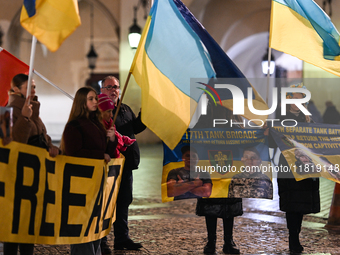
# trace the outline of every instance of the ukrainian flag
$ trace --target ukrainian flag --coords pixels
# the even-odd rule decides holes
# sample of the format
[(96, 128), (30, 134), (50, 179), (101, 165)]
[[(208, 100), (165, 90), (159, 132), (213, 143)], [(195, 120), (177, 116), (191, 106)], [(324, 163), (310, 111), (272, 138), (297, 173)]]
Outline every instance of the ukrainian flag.
[(142, 119), (143, 123), (164, 141), (170, 148), (174, 148), (178, 143), (189, 125), (192, 115), (196, 108), (200, 93), (194, 96), (190, 94), (190, 78), (210, 78), (216, 76), (210, 61), (210, 57), (198, 35), (194, 32), (184, 19), (175, 4), (173, 0), (156, 0), (153, 5), (145, 25), (130, 71), (134, 76), (136, 81), (142, 89)]
[[(213, 77), (244, 78), (242, 73), (180, 0), (155, 0), (142, 34), (130, 71), (134, 76), (136, 81), (142, 89), (142, 122), (159, 137), (172, 150), (178, 143), (187, 129), (203, 90), (190, 90), (190, 78), (206, 78), (207, 82)], [(232, 110), (232, 94), (224, 95), (222, 90), (221, 95), (223, 105)], [(260, 100), (263, 106), (256, 109), (267, 109), (266, 105), (255, 91), (255, 101)], [(247, 94), (246, 89), (252, 86), (247, 82), (242, 85), (242, 90)]]
[(300, 59), (323, 69), (340, 77), (340, 58), (339, 33), (326, 13), (312, 0), (272, 0), (270, 36), (269, 46), (273, 48), (299, 58)]
[(51, 51), (53, 52), (57, 50), (65, 39), (81, 24), (79, 13), (77, 0), (24, 0), (24, 2), (21, 13), (20, 21), (22, 26), (42, 43)]
[(211, 95), (217, 94), (223, 106), (233, 111), (233, 96), (228, 89), (221, 89), (215, 88), (213, 91), (211, 88), (214, 84), (223, 83), (227, 80), (219, 78), (228, 78), (227, 82), (236, 86), (241, 90), (244, 96), (244, 113), (242, 116), (248, 119), (259, 119), (265, 122), (267, 116), (263, 115), (259, 116), (252, 113), (248, 107), (248, 88), (252, 88), (253, 93), (252, 96), (252, 102), (255, 109), (260, 110), (268, 110), (268, 106), (252, 85), (249, 82), (244, 75), (224, 51), (186, 7), (180, 0), (174, 0), (182, 15), (190, 26), (201, 39), (211, 58), (212, 64), (218, 79), (211, 79), (209, 82), (211, 86), (207, 86), (206, 89)]

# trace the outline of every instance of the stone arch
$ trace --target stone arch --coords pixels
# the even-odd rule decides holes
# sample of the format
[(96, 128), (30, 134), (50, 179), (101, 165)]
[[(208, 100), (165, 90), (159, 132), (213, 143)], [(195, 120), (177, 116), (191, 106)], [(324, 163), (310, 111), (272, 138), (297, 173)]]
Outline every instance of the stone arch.
[[(10, 25), (8, 32), (7, 38), (9, 47), (9, 51), (13, 54), (18, 56), (20, 53), (20, 41), (21, 41), (24, 30), (20, 23), (20, 21), (21, 7), (16, 13), (13, 18)], [(103, 14), (107, 19), (111, 25), (115, 32), (118, 39), (118, 46), (113, 47), (119, 52), (120, 29), (120, 26), (113, 14), (109, 11), (105, 5), (98, 0), (81, 0), (84, 2), (91, 4)]]
[(262, 32), (269, 31), (269, 26), (270, 8), (262, 8), (264, 9), (259, 9), (252, 12), (240, 18), (233, 23), (229, 27), (226, 31), (223, 36), (220, 44), (223, 49), (227, 50), (231, 47), (236, 43), (249, 36), (255, 34)]

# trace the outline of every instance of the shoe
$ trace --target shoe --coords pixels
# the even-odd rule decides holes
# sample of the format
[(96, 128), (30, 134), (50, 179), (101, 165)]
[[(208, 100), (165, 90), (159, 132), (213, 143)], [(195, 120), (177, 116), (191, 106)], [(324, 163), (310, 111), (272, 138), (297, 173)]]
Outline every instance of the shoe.
[(298, 235), (289, 235), (289, 249), (291, 254), (301, 254), (301, 253), (304, 249), (302, 245), (300, 243)]
[(101, 242), (100, 246), (101, 250), (101, 254), (104, 255), (111, 255), (112, 253), (110, 248), (107, 243), (108, 242)]
[(236, 245), (232, 239), (231, 239), (227, 241), (226, 241), (224, 245), (223, 246), (223, 252), (226, 254), (240, 254), (239, 248), (238, 250), (236, 246)]
[(216, 240), (211, 240), (213, 241), (208, 241), (204, 248), (204, 254), (215, 254), (216, 246)]
[(304, 249), (302, 245), (292, 246), (290, 244), (289, 249), (290, 253), (293, 254), (301, 254)]
[(130, 250), (138, 250), (143, 247), (141, 243), (136, 243), (131, 240), (132, 239), (127, 239), (126, 241), (117, 243), (114, 244), (114, 249), (117, 250), (125, 250), (123, 249)]

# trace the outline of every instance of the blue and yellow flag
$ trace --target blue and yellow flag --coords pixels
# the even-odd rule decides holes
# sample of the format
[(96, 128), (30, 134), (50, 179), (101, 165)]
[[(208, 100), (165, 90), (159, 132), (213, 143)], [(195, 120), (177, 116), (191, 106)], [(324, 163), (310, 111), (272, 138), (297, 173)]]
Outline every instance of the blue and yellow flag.
[[(180, 0), (155, 0), (142, 34), (141, 40), (137, 49), (130, 71), (134, 76), (136, 81), (142, 89), (142, 121), (149, 128), (172, 149), (176, 146), (187, 129), (200, 97), (202, 90), (198, 93), (190, 93), (190, 78), (206, 78), (208, 83), (210, 78), (216, 77), (239, 78), (244, 76), (231, 60)], [(222, 96), (223, 106), (226, 98)], [(249, 83), (243, 88), (250, 87)], [(232, 101), (231, 95), (228, 102)]]
[(74, 32), (74, 31), (81, 23), (79, 13), (77, 0), (25, 0), (22, 8), (20, 20), (21, 24), (28, 32), (34, 36), (52, 52), (56, 51), (67, 37)]
[(340, 58), (339, 33), (326, 13), (312, 0), (273, 0), (272, 3), (270, 32), (270, 47), (299, 58), (300, 59), (323, 69), (340, 77)]

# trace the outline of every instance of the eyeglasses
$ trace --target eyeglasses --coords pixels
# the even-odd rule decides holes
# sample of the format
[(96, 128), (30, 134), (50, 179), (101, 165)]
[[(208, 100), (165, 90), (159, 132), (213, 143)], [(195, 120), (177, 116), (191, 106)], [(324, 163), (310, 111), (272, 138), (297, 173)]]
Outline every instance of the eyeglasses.
[(105, 87), (102, 88), (105, 89), (110, 90), (114, 89), (115, 90), (119, 90), (120, 88), (120, 86), (114, 85), (115, 86), (109, 85)]

